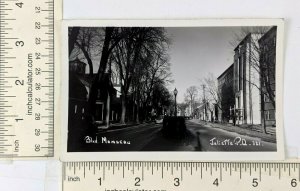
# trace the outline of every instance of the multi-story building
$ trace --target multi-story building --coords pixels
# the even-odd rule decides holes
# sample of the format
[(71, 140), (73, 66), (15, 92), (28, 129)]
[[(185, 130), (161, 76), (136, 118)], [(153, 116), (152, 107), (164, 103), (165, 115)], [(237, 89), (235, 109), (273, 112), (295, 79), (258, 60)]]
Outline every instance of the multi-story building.
[(257, 33), (249, 33), (238, 45), (234, 50), (235, 51), (234, 60), (234, 64), (233, 68), (234, 72), (234, 79), (233, 81), (235, 97), (235, 106), (234, 108), (236, 124), (261, 124), (261, 115), (260, 108), (261, 110), (260, 99), (260, 84), (259, 61), (259, 48), (258, 41), (262, 35)]
[[(116, 73), (110, 68), (108, 68), (102, 79), (102, 81), (97, 83), (100, 84), (97, 89), (97, 96), (95, 104), (95, 108), (93, 113), (88, 113), (88, 101), (90, 97), (92, 85), (95, 82), (96, 74), (91, 75), (86, 73), (86, 64), (78, 59), (69, 62), (69, 82), (70, 80), (69, 89), (69, 115), (73, 116), (72, 119), (76, 118), (83, 119), (88, 115), (93, 116), (94, 121), (99, 124), (103, 124), (107, 120), (105, 116), (109, 116), (109, 121), (118, 121), (120, 117), (121, 106), (120, 99), (120, 79)], [(109, 112), (109, 115), (106, 113)]]
[(260, 67), (261, 73), (260, 71), (261, 87), (261, 117), (262, 125), (267, 126), (276, 126), (275, 105), (275, 91), (276, 86), (275, 82), (276, 54), (276, 41), (277, 27), (272, 27), (269, 31), (264, 34), (259, 41), (260, 51)]
[(219, 100), (220, 98), (218, 105), (216, 105), (215, 110), (217, 110), (217, 120), (220, 122), (229, 122), (230, 119), (232, 119), (231, 108), (234, 108), (235, 102), (234, 96), (233, 81), (234, 76), (233, 72), (234, 68), (234, 64), (232, 64), (217, 78), (218, 84), (218, 90)]

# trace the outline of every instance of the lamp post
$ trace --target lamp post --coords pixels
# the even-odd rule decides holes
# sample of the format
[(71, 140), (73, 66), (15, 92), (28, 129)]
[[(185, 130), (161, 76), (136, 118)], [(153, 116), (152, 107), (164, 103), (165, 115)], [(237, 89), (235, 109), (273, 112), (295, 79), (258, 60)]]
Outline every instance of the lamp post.
[(175, 97), (175, 116), (177, 116), (177, 106), (176, 97), (178, 93), (177, 89), (175, 88), (173, 92)]

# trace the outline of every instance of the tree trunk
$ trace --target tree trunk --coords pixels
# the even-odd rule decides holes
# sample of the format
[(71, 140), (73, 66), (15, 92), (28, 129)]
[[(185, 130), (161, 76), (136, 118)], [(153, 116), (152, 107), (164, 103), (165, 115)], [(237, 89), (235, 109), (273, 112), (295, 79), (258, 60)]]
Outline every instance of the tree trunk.
[(106, 28), (104, 44), (102, 50), (102, 54), (100, 62), (100, 65), (96, 76), (91, 87), (90, 95), (89, 100), (90, 111), (91, 115), (94, 115), (95, 113), (96, 108), (96, 104), (98, 89), (100, 89), (100, 84), (103, 80), (104, 73), (106, 69), (110, 52), (110, 48), (109, 47), (112, 36), (113, 28), (109, 27)]
[(105, 124), (106, 128), (109, 128), (110, 122), (110, 109), (111, 111), (110, 106), (110, 94), (108, 90), (107, 95), (106, 110)]
[(139, 115), (140, 107), (140, 102), (138, 97), (137, 98), (136, 112), (136, 123), (140, 123)]
[[(263, 101), (261, 103), (261, 112), (262, 124), (262, 128), (264, 133), (267, 134), (266, 126), (265, 121), (265, 104), (264, 106), (265, 102)], [(263, 100), (264, 100), (264, 94), (260, 94), (262, 95), (261, 98)]]
[(69, 51), (69, 57), (72, 52), (74, 48), (75, 42), (76, 44), (77, 37), (79, 33), (80, 28), (78, 27), (73, 27), (71, 30), (71, 32), (69, 38), (69, 43), (68, 47)]
[(121, 105), (122, 103), (121, 107), (122, 105), (121, 113), (121, 117), (120, 122), (121, 124), (125, 124), (126, 123), (125, 119), (126, 121), (126, 95), (123, 95), (122, 99), (121, 103), (122, 101)]
[(89, 67), (89, 73), (90, 77), (93, 77), (93, 64), (91, 59), (88, 53), (83, 46), (78, 43), (76, 44), (79, 46), (83, 53), (88, 63)]

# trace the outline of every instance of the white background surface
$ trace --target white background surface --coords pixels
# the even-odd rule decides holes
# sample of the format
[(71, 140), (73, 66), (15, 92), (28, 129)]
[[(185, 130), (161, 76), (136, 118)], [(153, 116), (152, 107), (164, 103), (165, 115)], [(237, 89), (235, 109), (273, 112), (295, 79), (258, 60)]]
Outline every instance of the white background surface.
[[(285, 70), (284, 83), (284, 115), (285, 143), (289, 157), (300, 157), (300, 143), (299, 139), (300, 133), (300, 102), (298, 98), (300, 97), (300, 4), (300, 0), (251, 0), (247, 1), (241, 0), (65, 0), (64, 5), (64, 19), (181, 19), (204, 18), (285, 18), (285, 53), (284, 66)], [(34, 191), (60, 191), (61, 185), (59, 177), (61, 172), (60, 163), (56, 161), (20, 161), (16, 162), (0, 163), (0, 191), (15, 191), (19, 190)]]

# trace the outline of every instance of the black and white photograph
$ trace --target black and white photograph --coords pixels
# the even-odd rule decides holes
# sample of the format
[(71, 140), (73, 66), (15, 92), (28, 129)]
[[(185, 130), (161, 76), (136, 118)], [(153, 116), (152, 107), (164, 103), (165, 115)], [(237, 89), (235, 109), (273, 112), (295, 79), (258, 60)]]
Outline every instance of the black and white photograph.
[(96, 25), (68, 25), (64, 31), (67, 38), (65, 56), (68, 88), (67, 113), (66, 145), (67, 153), (86, 152), (152, 152), (181, 152), (206, 153), (215, 152), (238, 153), (277, 153), (280, 142), (278, 138), (282, 128), (281, 115), (281, 83), (282, 79), (280, 57), (276, 54), (281, 54), (278, 44), (282, 42), (279, 38), (278, 24), (253, 25), (237, 24), (220, 26), (220, 20), (217, 25), (165, 26), (158, 25), (108, 26)]

